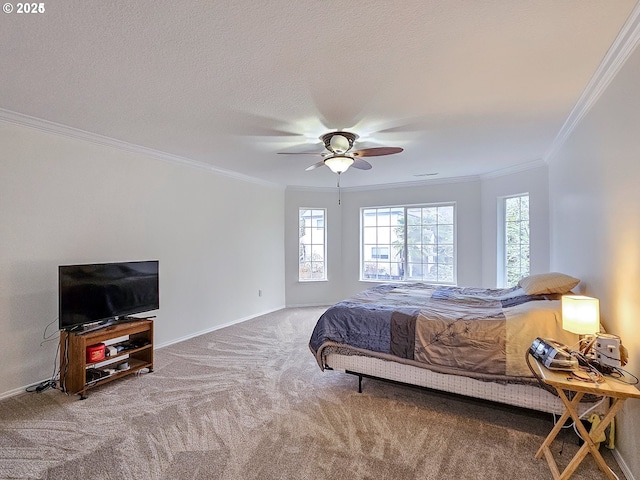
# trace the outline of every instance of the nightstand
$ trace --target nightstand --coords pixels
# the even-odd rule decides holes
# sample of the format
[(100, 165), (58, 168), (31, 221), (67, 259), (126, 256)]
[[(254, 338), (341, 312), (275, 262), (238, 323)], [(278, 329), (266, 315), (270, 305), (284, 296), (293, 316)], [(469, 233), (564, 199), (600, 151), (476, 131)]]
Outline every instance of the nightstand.
[[(555, 388), (565, 407), (565, 411), (536, 453), (536, 458), (540, 458), (544, 454), (555, 480), (569, 479), (587, 454), (591, 453), (599, 467), (607, 477), (612, 480), (616, 479), (605, 462), (593, 440), (601, 435), (614, 418), (628, 398), (640, 398), (640, 391), (634, 386), (616, 380), (610, 377), (605, 377), (605, 381), (601, 383), (594, 383), (582, 381), (572, 378), (570, 372), (550, 370), (541, 365), (538, 361), (532, 361), (531, 366), (538, 371), (541, 378), (545, 383)], [(559, 472), (557, 464), (549, 447), (569, 417), (573, 419), (584, 443), (562, 473)], [(588, 393), (609, 398), (611, 403), (605, 416), (590, 435), (580, 420), (577, 408), (581, 398)], [(564, 391), (574, 392), (575, 396), (570, 401)]]

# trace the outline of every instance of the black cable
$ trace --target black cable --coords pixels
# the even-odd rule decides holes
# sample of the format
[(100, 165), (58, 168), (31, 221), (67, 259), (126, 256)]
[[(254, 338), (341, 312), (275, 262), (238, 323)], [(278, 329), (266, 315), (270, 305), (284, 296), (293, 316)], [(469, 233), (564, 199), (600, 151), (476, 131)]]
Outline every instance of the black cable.
[[(612, 367), (613, 370), (614, 371), (607, 375), (619, 381), (630, 385), (634, 385), (638, 384), (640, 380), (636, 376), (620, 367)], [(627, 381), (623, 378), (626, 376), (634, 377), (632, 381)], [(612, 375), (615, 371), (618, 375)]]
[(530, 362), (530, 357), (531, 353), (528, 349), (525, 354), (525, 359), (526, 363), (532, 374), (537, 380), (541, 388), (551, 393), (557, 397), (559, 396), (556, 389), (545, 383), (532, 366)]
[(69, 360), (68, 354), (69, 350), (69, 335), (67, 332), (65, 336), (64, 355), (64, 371), (61, 364), (60, 375), (60, 387), (63, 392), (67, 393), (66, 382), (66, 376), (68, 372)]
[(48, 338), (47, 335), (47, 331), (50, 326), (58, 321), (58, 317), (48, 324), (47, 325), (44, 330), (43, 335), (43, 340), (40, 344), (40, 346), (44, 345), (45, 342), (51, 341), (56, 334), (59, 334), (59, 330), (54, 331)]
[[(597, 360), (588, 358), (579, 352), (572, 352), (572, 354), (578, 358), (581, 365), (588, 367), (589, 369), (602, 375), (611, 377), (623, 383), (634, 385), (638, 384), (640, 381), (636, 376), (620, 367), (615, 367), (601, 363)], [(620, 359), (605, 354), (601, 352), (596, 352), (600, 355), (611, 360), (618, 362), (620, 362)], [(633, 381), (628, 381), (623, 378), (626, 376), (632, 377)]]
[[(60, 342), (58, 341), (53, 363), (53, 371), (50, 379), (43, 381), (38, 384), (26, 388), (25, 391), (31, 393), (40, 393), (50, 388), (57, 389), (57, 382), (56, 380), (60, 372), (57, 368), (57, 362), (60, 346)], [(54, 340), (56, 333), (59, 335), (59, 329), (47, 337), (47, 329), (59, 319), (56, 318), (45, 327), (43, 334), (43, 340), (40, 344), (41, 347), (47, 342)]]
[[(527, 350), (525, 354), (525, 360), (532, 374), (537, 380), (541, 387), (555, 396), (559, 397), (557, 390), (551, 386), (545, 383), (543, 379), (542, 379), (531, 365), (529, 357), (531, 354), (530, 350)], [(580, 403), (584, 402), (587, 403), (592, 403), (600, 400), (603, 397), (600, 395), (591, 394), (587, 393), (580, 398)], [(566, 395), (569, 400), (571, 400), (575, 397), (576, 392), (569, 390), (564, 390)], [(593, 370), (593, 367), (589, 367), (590, 370)], [(577, 352), (572, 352), (573, 355)], [(600, 372), (597, 373), (601, 376)]]

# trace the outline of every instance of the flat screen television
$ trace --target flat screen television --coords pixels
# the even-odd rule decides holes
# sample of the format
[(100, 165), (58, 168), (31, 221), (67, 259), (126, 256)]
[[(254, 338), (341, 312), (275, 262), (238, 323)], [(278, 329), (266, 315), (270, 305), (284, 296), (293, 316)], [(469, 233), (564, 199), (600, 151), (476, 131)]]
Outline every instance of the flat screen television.
[(135, 262), (105, 263), (59, 266), (59, 330), (75, 330), (92, 323), (101, 324), (125, 319), (129, 315), (155, 310), (159, 308), (159, 261), (139, 261)]

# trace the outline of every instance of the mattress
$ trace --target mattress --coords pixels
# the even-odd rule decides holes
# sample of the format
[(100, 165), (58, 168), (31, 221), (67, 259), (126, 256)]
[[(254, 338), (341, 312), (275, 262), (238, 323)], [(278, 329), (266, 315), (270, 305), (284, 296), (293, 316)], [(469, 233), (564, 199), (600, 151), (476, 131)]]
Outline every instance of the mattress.
[(493, 289), (442, 287), (425, 284), (381, 284), (368, 289), (329, 308), (319, 319), (310, 340), (309, 346), (321, 369), (325, 368), (384, 379), (555, 414), (563, 412), (563, 405), (557, 396), (542, 387), (527, 365), (527, 352), (535, 337), (553, 338), (568, 345), (578, 344), (578, 336), (562, 329), (559, 295), (527, 295), (519, 288)]

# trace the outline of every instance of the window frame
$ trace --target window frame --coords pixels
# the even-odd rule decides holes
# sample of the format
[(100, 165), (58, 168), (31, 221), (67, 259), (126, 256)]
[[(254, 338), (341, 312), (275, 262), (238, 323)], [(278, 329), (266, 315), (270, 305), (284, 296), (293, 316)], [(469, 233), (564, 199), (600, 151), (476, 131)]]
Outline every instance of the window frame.
[[(457, 203), (454, 201), (450, 202), (439, 202), (420, 204), (397, 205), (391, 206), (369, 206), (360, 208), (360, 244), (359, 281), (378, 283), (382, 283), (391, 281), (401, 283), (423, 282), (432, 284), (445, 285), (457, 285)], [(379, 210), (390, 209), (390, 216), (394, 210), (402, 210), (405, 226), (407, 221), (407, 211), (411, 209), (422, 208), (420, 209), (440, 207), (452, 207), (452, 218), (451, 222), (452, 232), (452, 261), (450, 264), (438, 262), (434, 265), (451, 265), (452, 273), (452, 277), (451, 281), (442, 281), (412, 278), (408, 276), (410, 262), (407, 254), (402, 262), (402, 278), (391, 278), (396, 276), (389, 273), (390, 279), (366, 277), (366, 268), (365, 264), (370, 262), (366, 259), (366, 252), (367, 248), (377, 249), (386, 247), (391, 244), (379, 243), (365, 243), (365, 211), (370, 210)], [(405, 234), (403, 240), (405, 253), (408, 249), (408, 230), (405, 230)], [(428, 265), (432, 263), (421, 263), (419, 265)], [(394, 257), (390, 250), (389, 257)], [(377, 229), (381, 225), (376, 225)], [(436, 248), (440, 244), (436, 243)], [(446, 242), (445, 246), (450, 245)]]
[[(298, 282), (302, 283), (319, 282), (324, 282), (328, 281), (327, 263), (327, 208), (313, 207), (299, 207), (298, 210), (298, 269)], [(322, 264), (322, 278), (301, 278), (301, 262), (302, 258), (301, 253), (302, 240), (303, 236), (300, 236), (301, 228), (302, 211), (314, 212), (314, 211), (323, 211), (321, 220), (322, 224), (319, 228), (318, 224), (307, 227), (311, 229), (311, 243), (308, 244), (313, 252), (314, 245), (322, 245), (323, 248), (322, 261), (314, 261), (312, 257), (310, 260), (310, 265), (311, 275), (313, 275), (313, 264)], [(322, 230), (322, 244), (313, 242), (313, 231)], [(312, 212), (311, 216), (312, 220), (314, 216)]]
[[(497, 244), (497, 273), (496, 284), (498, 288), (509, 288), (515, 285), (509, 285), (509, 280), (507, 255), (508, 249), (507, 240), (507, 201), (511, 199), (527, 197), (529, 205), (527, 222), (529, 230), (529, 241), (528, 245), (529, 255), (528, 269), (524, 274), (521, 267), (519, 277), (530, 275), (531, 267), (530, 259), (531, 251), (531, 196), (529, 192), (519, 193), (498, 197), (498, 221)], [(519, 243), (520, 247), (525, 244)], [(521, 218), (518, 222), (522, 223)]]

